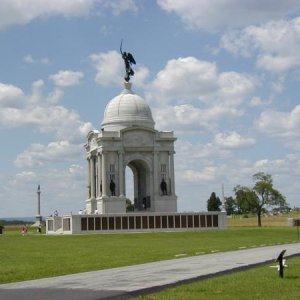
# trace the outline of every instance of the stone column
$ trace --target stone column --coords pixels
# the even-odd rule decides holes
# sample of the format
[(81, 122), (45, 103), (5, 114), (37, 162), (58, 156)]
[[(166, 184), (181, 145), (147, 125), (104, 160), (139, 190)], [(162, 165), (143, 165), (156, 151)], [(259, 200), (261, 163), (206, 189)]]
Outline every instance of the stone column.
[(35, 216), (40, 217), (41, 213), (40, 215), (40, 193), (41, 195), (40, 185), (38, 185), (37, 194), (37, 215)]
[(170, 193), (171, 195), (175, 195), (175, 180), (174, 163), (174, 154), (175, 152), (173, 151), (171, 152), (169, 152), (170, 168), (170, 174), (171, 180)]
[(123, 152), (121, 151), (118, 152), (119, 158), (118, 164), (119, 176), (119, 196), (122, 197), (124, 196), (124, 176), (123, 159)]
[(107, 196), (107, 180), (106, 163), (106, 153), (102, 151), (102, 196)]
[(102, 173), (102, 166), (101, 161), (102, 163), (101, 154), (100, 152), (97, 153), (98, 165), (98, 193), (97, 197), (100, 197), (102, 193), (101, 191)]
[(90, 162), (91, 157), (89, 156), (87, 157), (88, 167), (88, 183), (87, 181), (88, 185), (87, 184), (88, 191), (88, 199), (92, 198), (91, 197), (91, 160)]
[(96, 186), (95, 181), (95, 157), (93, 156), (91, 156), (90, 176), (91, 178), (91, 198), (95, 198), (96, 194), (96, 189), (95, 191)]
[(159, 193), (159, 185), (158, 170), (158, 153), (159, 152), (155, 151), (153, 153), (153, 172), (154, 188), (154, 195), (158, 195)]

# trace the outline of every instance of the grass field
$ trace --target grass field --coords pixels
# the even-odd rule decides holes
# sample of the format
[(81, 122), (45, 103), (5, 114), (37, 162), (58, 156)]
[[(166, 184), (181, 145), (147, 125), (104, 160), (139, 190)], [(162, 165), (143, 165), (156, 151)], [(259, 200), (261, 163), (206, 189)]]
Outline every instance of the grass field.
[(285, 268), (285, 277), (281, 279), (278, 275), (277, 269), (269, 267), (270, 265), (257, 268), (241, 272), (236, 272), (229, 275), (198, 281), (191, 284), (186, 284), (175, 288), (167, 289), (157, 294), (141, 297), (138, 299), (149, 300), (196, 300), (207, 299), (222, 300), (226, 299), (235, 300), (250, 300), (255, 299), (262, 300), (266, 300), (270, 299), (275, 300), (293, 300), (300, 299), (300, 258), (299, 257), (288, 260), (288, 268)]
[(137, 264), (168, 259), (175, 259), (177, 254), (183, 254), (190, 256), (218, 251), (225, 251), (236, 250), (241, 248), (292, 242), (297, 241), (297, 232), (295, 227), (248, 227), (241, 223), (245, 220), (240, 220), (239, 226), (231, 226), (226, 230), (220, 231), (149, 233), (121, 234), (54, 236), (39, 235), (32, 229), (27, 236), (22, 236), (18, 228), (7, 228), (6, 233), (0, 236), (0, 255), (1, 259), (0, 268), (0, 283), (55, 276), (60, 275)]

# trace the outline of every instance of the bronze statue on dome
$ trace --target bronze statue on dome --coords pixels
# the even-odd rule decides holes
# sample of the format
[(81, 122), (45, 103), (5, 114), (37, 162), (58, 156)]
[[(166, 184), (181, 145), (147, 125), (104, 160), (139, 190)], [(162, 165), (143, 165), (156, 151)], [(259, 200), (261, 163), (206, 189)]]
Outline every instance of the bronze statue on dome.
[(126, 82), (129, 82), (130, 78), (130, 76), (133, 76), (134, 74), (134, 72), (131, 66), (133, 65), (131, 64), (136, 64), (135, 60), (131, 53), (127, 52), (123, 52), (122, 49), (122, 42), (121, 40), (120, 51), (120, 52), (124, 61), (125, 65), (125, 69), (126, 75), (124, 78)]

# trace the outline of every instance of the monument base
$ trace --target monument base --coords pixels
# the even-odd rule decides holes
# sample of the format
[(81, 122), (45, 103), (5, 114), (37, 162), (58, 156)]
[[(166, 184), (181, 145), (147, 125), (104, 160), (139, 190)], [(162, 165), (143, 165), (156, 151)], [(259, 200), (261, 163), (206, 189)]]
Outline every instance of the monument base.
[(65, 215), (61, 217), (48, 217), (46, 221), (46, 234), (89, 234), (96, 233), (119, 232), (142, 232), (175, 231), (189, 231), (225, 229), (227, 227), (226, 220), (226, 213), (222, 212), (201, 212), (179, 213), (154, 213), (148, 212), (140, 213), (101, 214), (79, 215)]
[(42, 216), (36, 216), (36, 220), (34, 224), (30, 226), (33, 227), (39, 227), (43, 225), (42, 218)]
[(104, 196), (97, 198), (97, 214), (105, 214), (118, 213), (116, 214), (122, 213), (126, 213), (126, 197), (124, 196)]
[(157, 195), (159, 196), (155, 196), (153, 202), (153, 208), (151, 207), (152, 208), (151, 211), (156, 212), (177, 212), (177, 196), (173, 195)]

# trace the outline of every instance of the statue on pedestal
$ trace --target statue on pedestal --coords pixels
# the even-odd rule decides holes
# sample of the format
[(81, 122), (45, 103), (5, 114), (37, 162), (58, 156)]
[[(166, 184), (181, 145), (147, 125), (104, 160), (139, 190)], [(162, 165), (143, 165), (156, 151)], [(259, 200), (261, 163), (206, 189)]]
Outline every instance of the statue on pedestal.
[(136, 64), (135, 60), (131, 53), (127, 52), (123, 52), (122, 49), (122, 42), (121, 40), (120, 51), (120, 52), (124, 61), (125, 65), (125, 69), (126, 75), (124, 78), (126, 82), (129, 82), (130, 78), (130, 76), (133, 76), (134, 74), (134, 72), (131, 66), (132, 64)]

